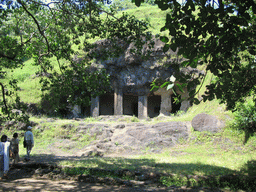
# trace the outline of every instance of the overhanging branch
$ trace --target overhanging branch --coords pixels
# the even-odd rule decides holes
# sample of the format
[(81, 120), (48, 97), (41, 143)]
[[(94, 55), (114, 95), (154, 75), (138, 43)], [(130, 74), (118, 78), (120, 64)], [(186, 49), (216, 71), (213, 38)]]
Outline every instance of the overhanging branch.
[(4, 86), (0, 81), (0, 85), (2, 89), (2, 93), (3, 101), (5, 108), (6, 112), (9, 118), (9, 113), (8, 108), (6, 102), (5, 95)]
[(38, 29), (41, 35), (42, 35), (46, 42), (48, 50), (48, 54), (50, 51), (50, 47), (48, 41), (48, 40), (45, 36), (43, 31), (41, 29), (39, 24), (37, 20), (32, 13), (29, 12), (29, 11), (21, 0), (18, 0), (18, 3), (20, 3), (24, 9), (27, 13), (27, 14), (31, 16), (37, 26)]

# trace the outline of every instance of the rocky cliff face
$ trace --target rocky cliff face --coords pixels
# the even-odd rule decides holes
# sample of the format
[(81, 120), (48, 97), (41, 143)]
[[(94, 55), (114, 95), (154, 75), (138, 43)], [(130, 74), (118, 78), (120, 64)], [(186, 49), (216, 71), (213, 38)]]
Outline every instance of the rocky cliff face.
[[(172, 75), (176, 76), (179, 74), (192, 75), (196, 74), (198, 75), (202, 72), (191, 67), (183, 68), (179, 68), (185, 59), (177, 55), (177, 52), (173, 52), (171, 49), (164, 53), (163, 49), (165, 44), (154, 36), (150, 41), (142, 40), (141, 48), (140, 46), (134, 43), (128, 43), (118, 39), (112, 40), (107, 39), (98, 41), (94, 44), (94, 48), (91, 48), (88, 54), (95, 59), (91, 66), (91, 70), (105, 69), (110, 76), (112, 90), (101, 99), (93, 100), (94, 105), (91, 106), (91, 116), (108, 115), (134, 115), (140, 118), (153, 117), (160, 115), (169, 115), (178, 111), (179, 110), (185, 111), (190, 107), (189, 96), (187, 88), (184, 88), (183, 92), (178, 92), (178, 96), (173, 94), (172, 90), (167, 90), (164, 88), (157, 90), (151, 91), (151, 85), (154, 80), (159, 80), (163, 82), (168, 81)], [(180, 97), (182, 101), (180, 104), (174, 104), (174, 97)]]
[[(135, 46), (131, 43), (132, 44), (127, 44), (123, 42), (119, 41), (120, 49), (122, 50), (122, 54), (117, 57), (105, 59), (104, 56), (104, 51), (113, 49), (109, 40), (103, 40), (96, 42), (96, 52), (95, 57), (96, 61), (93, 65), (93, 67), (98, 68), (105, 68), (111, 76), (112, 81), (116, 83), (119, 88), (129, 87), (131, 86), (139, 88), (140, 87), (149, 87), (153, 80), (161, 78), (163, 80), (164, 80), (171, 76), (174, 72), (174, 71), (171, 65), (174, 64), (179, 64), (184, 59), (178, 58), (177, 53), (172, 51), (171, 50), (165, 53), (163, 51), (164, 43), (158, 39), (153, 38), (154, 46), (150, 48), (148, 44), (145, 44), (140, 51), (140, 55), (134, 53)], [(168, 64), (168, 67), (165, 66)]]

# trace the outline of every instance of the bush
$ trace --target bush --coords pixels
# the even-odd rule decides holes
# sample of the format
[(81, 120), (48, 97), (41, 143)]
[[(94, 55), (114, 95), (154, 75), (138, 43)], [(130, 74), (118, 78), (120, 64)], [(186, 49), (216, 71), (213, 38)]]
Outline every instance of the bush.
[(239, 130), (241, 130), (245, 132), (245, 144), (251, 135), (252, 136), (256, 130), (256, 114), (255, 101), (251, 100), (248, 99), (245, 103), (238, 103), (236, 109), (237, 109), (235, 113), (234, 111), (234, 121), (233, 126)]

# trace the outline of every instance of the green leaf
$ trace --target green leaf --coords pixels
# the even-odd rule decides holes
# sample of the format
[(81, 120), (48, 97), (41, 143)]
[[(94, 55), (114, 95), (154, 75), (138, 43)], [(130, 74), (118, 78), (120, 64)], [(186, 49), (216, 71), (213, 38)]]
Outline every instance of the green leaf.
[(172, 90), (175, 96), (177, 96), (177, 94), (174, 88)]
[(166, 28), (165, 26), (161, 28), (160, 31), (161, 32), (162, 32), (168, 29), (169, 28)]
[(140, 6), (143, 1), (144, 3), (144, 0), (133, 0), (131, 1), (136, 3), (135, 4), (138, 8)]
[(166, 82), (164, 83), (160, 86), (162, 88), (169, 84), (169, 82)]
[(256, 6), (254, 6), (256, 5), (252, 6), (252, 10), (255, 15), (256, 13)]
[(171, 24), (169, 27), (169, 33), (171, 36), (175, 36), (176, 34), (176, 30)]
[(190, 97), (194, 97), (196, 90), (194, 89), (190, 91), (189, 90), (189, 95)]
[(200, 102), (197, 98), (193, 98), (195, 99), (193, 100), (196, 105), (200, 104)]
[(160, 7), (159, 5), (159, 8), (163, 11), (167, 10), (169, 8), (168, 4), (164, 4)]
[(176, 84), (179, 89), (182, 93), (184, 93), (183, 86), (177, 83), (178, 84)]
[(249, 52), (250, 54), (255, 55), (256, 55), (256, 53), (255, 49), (251, 48), (250, 47)]
[(245, 13), (241, 15), (247, 20), (250, 20), (251, 18), (249, 14), (247, 13)]
[(152, 91), (156, 89), (159, 89), (159, 86), (151, 86), (153, 87), (149, 90)]
[(177, 48), (177, 44), (176, 43), (172, 43), (170, 46), (171, 50), (174, 52), (176, 52)]
[(167, 52), (169, 49), (170, 45), (169, 44), (165, 44), (163, 48), (163, 52)]
[(167, 13), (166, 16), (166, 23), (170, 23), (171, 21), (171, 15)]
[(170, 84), (167, 86), (167, 90), (169, 90), (173, 88), (174, 86), (174, 84)]
[(188, 25), (187, 26), (185, 32), (187, 34), (189, 34), (191, 30), (191, 28), (190, 24)]
[(164, 36), (161, 36), (160, 39), (162, 42), (167, 43), (169, 41), (168, 37)]
[(189, 61), (187, 59), (185, 62), (184, 60), (181, 64), (181, 66), (186, 67), (189, 63)]

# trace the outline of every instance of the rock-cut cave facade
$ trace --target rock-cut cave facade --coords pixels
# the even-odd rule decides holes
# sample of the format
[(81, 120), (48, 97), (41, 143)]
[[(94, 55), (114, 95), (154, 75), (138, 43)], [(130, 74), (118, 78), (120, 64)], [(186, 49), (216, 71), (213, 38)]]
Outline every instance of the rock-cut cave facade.
[[(131, 52), (133, 45), (131, 44), (127, 44), (123, 45), (123, 53), (118, 57), (107, 59), (101, 59), (101, 50), (111, 48), (111, 42), (107, 40), (103, 40), (96, 42), (97, 46), (98, 55), (93, 63), (92, 68), (100, 69), (104, 68), (110, 76), (112, 89), (108, 93), (91, 99), (91, 104), (90, 108), (84, 110), (77, 106), (74, 107), (73, 112), (74, 115), (79, 116), (82, 112), (89, 116), (95, 117), (103, 115), (129, 115), (138, 117), (139, 119), (148, 118), (152, 118), (161, 115), (165, 115), (167, 116), (178, 111), (182, 111), (186, 112), (191, 105), (188, 99), (189, 95), (187, 90), (185, 87), (184, 92), (178, 92), (178, 94), (174, 94), (172, 90), (166, 90), (166, 88), (160, 88), (157, 90), (151, 91), (151, 85), (153, 81), (157, 79), (166, 80), (176, 73), (171, 67), (173, 63), (180, 63), (184, 60), (177, 57), (177, 53), (170, 51), (164, 53), (163, 50), (164, 43), (157, 39), (154, 39), (154, 46), (149, 57), (146, 59), (142, 59)], [(185, 68), (180, 71), (187, 73), (195, 72), (199, 73), (198, 69), (190, 68)], [(175, 97), (180, 97), (182, 102), (178, 103), (175, 102)], [(148, 48), (144, 46), (144, 51)]]

